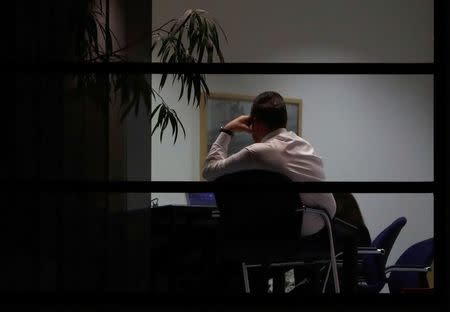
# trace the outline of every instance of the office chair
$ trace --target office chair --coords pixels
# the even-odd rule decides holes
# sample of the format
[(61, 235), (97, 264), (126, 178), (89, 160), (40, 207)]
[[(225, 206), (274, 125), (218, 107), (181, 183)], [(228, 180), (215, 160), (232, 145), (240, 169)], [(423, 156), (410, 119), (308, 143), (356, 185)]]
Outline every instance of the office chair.
[[(366, 226), (360, 209), (358, 203), (352, 193), (346, 193), (340, 192), (338, 193), (332, 193), (336, 203), (336, 212), (333, 221), (333, 228), (335, 228), (336, 233), (351, 232), (353, 237), (356, 250), (355, 258), (361, 255), (371, 254), (372, 255), (384, 253), (384, 250), (370, 246), (372, 241), (368, 230)], [(351, 259), (354, 264), (354, 268), (350, 265), (349, 269), (353, 272), (346, 272), (352, 276), (357, 275), (357, 269), (358, 263), (357, 259)], [(340, 273), (343, 266), (342, 252), (337, 252), (337, 264)], [(331, 267), (329, 265), (323, 285), (323, 293), (329, 285), (328, 283)], [(338, 249), (343, 249), (338, 238), (337, 245)], [(341, 284), (344, 279), (340, 279)]]
[[(406, 218), (400, 217), (394, 221), (379, 234), (377, 236), (373, 241), (370, 247), (384, 251), (377, 254), (364, 254), (361, 258), (363, 278), (358, 284), (358, 293), (379, 293), (386, 283), (385, 271), (386, 267), (386, 263), (393, 246), (400, 232), (407, 222)], [(360, 250), (364, 252), (364, 248)]]
[[(264, 277), (268, 277), (269, 269), (284, 267), (290, 268), (301, 265), (310, 264), (322, 261), (331, 263), (334, 280), (335, 292), (340, 293), (330, 216), (323, 209), (306, 207), (302, 204), (298, 191), (258, 191), (256, 186), (251, 185), (260, 183), (267, 185), (274, 184), (293, 183), (290, 179), (283, 174), (262, 170), (245, 170), (220, 177), (214, 182), (227, 184), (227, 190), (215, 192), (216, 202), (221, 215), (219, 258), (233, 259), (240, 264), (245, 293), (250, 293), (250, 286), (249, 269), (263, 268)], [(306, 246), (300, 237), (303, 215), (305, 211), (318, 214), (324, 219), (328, 233), (328, 246)], [(235, 188), (245, 188), (245, 192), (236, 192)], [(274, 289), (281, 290), (274, 285)], [(264, 283), (268, 280), (263, 278)]]
[(433, 260), (434, 246), (434, 238), (430, 238), (419, 242), (411, 246), (405, 251), (404, 251), (395, 264), (386, 268), (385, 272), (390, 293), (400, 293), (405, 289), (429, 288), (429, 287), (426, 277), (427, 272), (431, 271), (431, 265)]
[(332, 193), (336, 203), (336, 212), (334, 218), (334, 220), (350, 227), (353, 227), (357, 233), (357, 243), (359, 247), (369, 247), (372, 241), (368, 230), (366, 226), (358, 203), (352, 193), (344, 193)]

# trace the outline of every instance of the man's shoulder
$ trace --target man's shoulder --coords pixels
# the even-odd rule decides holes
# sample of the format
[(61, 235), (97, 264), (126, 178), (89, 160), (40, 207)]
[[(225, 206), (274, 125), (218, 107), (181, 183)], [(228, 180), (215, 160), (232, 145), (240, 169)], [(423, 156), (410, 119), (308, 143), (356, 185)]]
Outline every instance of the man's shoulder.
[(248, 150), (251, 152), (259, 152), (264, 151), (270, 148), (270, 145), (266, 143), (254, 143), (244, 148)]

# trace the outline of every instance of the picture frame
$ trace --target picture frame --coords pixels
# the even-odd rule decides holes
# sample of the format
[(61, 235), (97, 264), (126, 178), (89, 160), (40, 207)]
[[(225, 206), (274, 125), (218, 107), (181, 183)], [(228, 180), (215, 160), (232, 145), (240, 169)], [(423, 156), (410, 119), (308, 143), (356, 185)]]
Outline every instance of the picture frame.
[[(249, 115), (253, 100), (255, 96), (242, 95), (227, 93), (211, 93), (207, 98), (205, 94), (202, 94), (200, 105), (200, 177), (202, 181), (201, 173), (207, 154), (218, 135), (221, 127), (231, 120), (241, 115)], [(293, 131), (300, 136), (302, 135), (302, 113), (303, 103), (302, 99), (296, 98), (284, 98), (286, 104), (288, 115), (287, 130)], [(235, 133), (234, 137), (229, 146), (228, 153), (230, 155), (251, 144), (254, 143), (252, 137), (247, 133)]]

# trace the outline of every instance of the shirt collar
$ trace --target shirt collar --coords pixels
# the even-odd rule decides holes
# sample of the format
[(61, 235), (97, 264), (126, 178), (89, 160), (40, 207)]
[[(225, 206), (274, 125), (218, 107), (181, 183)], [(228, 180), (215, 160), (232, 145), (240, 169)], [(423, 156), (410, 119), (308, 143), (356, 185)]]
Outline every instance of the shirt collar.
[(279, 128), (269, 133), (262, 138), (261, 143), (263, 143), (276, 136), (284, 132), (287, 132), (286, 128)]

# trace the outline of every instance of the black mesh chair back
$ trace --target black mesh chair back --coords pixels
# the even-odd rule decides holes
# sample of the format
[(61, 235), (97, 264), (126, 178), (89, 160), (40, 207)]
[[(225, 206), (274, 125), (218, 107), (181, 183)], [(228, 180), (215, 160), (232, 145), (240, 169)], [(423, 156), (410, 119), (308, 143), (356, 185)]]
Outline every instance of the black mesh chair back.
[(226, 186), (215, 193), (216, 202), (221, 216), (221, 222), (219, 228), (219, 258), (239, 262), (242, 266), (242, 271), (245, 284), (245, 292), (250, 293), (250, 286), (247, 269), (259, 264), (264, 268), (302, 265), (317, 260), (329, 258), (332, 263), (335, 291), (339, 293), (339, 280), (338, 280), (331, 225), (328, 226), (329, 241), (323, 241), (322, 246), (312, 241), (313, 245), (306, 245), (301, 236), (301, 232), (304, 209), (321, 215), (320, 210), (303, 206), (298, 190), (294, 188), (284, 189), (280, 184), (288, 185), (293, 182), (286, 176), (280, 173), (262, 170), (248, 170), (225, 175), (217, 179), (214, 183), (221, 183)]
[(290, 191), (270, 191), (270, 185), (268, 190), (261, 190), (257, 184), (272, 185), (292, 182), (289, 178), (282, 174), (274, 172), (261, 170), (247, 170), (225, 175), (217, 179), (216, 182), (226, 184), (226, 190), (215, 193), (217, 205), (222, 217), (222, 224), (224, 231), (224, 237), (229, 240), (249, 241), (266, 243), (280, 241), (298, 241), (302, 223), (303, 213), (295, 211), (302, 206), (299, 193)]

